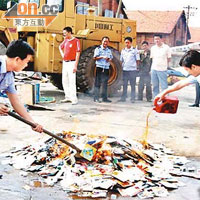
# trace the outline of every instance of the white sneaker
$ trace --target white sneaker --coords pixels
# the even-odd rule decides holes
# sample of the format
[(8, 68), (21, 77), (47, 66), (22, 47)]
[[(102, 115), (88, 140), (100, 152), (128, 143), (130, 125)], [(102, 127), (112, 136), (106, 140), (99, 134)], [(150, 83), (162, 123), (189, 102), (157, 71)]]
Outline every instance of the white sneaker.
[(70, 104), (74, 105), (78, 104), (78, 101), (74, 101)]
[(71, 100), (67, 99), (64, 99), (59, 102), (63, 103), (71, 103)]

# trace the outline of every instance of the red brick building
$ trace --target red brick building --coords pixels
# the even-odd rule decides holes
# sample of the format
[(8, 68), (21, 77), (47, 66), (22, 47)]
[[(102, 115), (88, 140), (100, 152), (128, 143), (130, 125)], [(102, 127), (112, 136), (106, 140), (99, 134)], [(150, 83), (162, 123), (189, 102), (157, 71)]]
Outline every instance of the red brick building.
[[(136, 20), (137, 24), (137, 44), (140, 49), (141, 44), (144, 40), (148, 41), (151, 47), (154, 43), (153, 39), (154, 35), (154, 34), (158, 33), (162, 35), (163, 37), (164, 42), (170, 46), (170, 47), (183, 45), (186, 44), (186, 21), (185, 12), (183, 11), (127, 11), (126, 13), (129, 19)], [(190, 32), (188, 26), (187, 29), (187, 42), (190, 38)]]
[(189, 30), (190, 28), (191, 38), (188, 42), (189, 43), (200, 42), (200, 28), (198, 27), (190, 27)]
[[(102, 0), (102, 11), (103, 11), (102, 15), (108, 17), (115, 17), (118, 8), (119, 2), (119, 0)], [(76, 5), (84, 5), (84, 7), (81, 6), (77, 8), (77, 13), (82, 14), (87, 14), (87, 6), (93, 6), (98, 7), (98, 0), (76, 0)], [(120, 13), (120, 18), (127, 18), (127, 16), (124, 10), (125, 7), (123, 3), (122, 2), (122, 7)]]

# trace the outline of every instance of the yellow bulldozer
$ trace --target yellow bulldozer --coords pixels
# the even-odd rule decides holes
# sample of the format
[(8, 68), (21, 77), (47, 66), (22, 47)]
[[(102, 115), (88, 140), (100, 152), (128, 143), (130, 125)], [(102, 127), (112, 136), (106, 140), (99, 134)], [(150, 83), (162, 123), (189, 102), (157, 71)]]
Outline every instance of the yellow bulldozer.
[[(114, 57), (112, 61), (109, 74), (108, 89), (109, 93), (111, 94), (117, 91), (121, 86), (121, 80), (122, 70), (119, 58), (121, 49), (123, 48), (123, 44), (124, 38), (128, 36), (133, 38), (133, 45), (136, 46), (136, 22), (128, 19), (110, 18), (95, 15), (96, 7), (88, 7), (88, 15), (77, 14), (77, 10), (79, 5), (75, 5), (75, 0), (62, 0), (54, 1), (59, 7), (59, 11), (53, 22), (48, 26), (16, 26), (12, 23), (14, 19), (2, 19), (2, 17), (7, 11), (7, 3), (11, 1), (0, 0), (0, 40), (6, 47), (11, 40), (20, 38), (28, 42), (35, 50), (35, 55), (27, 70), (45, 73), (50, 75), (53, 84), (60, 89), (62, 88), (62, 80), (61, 76), (62, 68), (62, 59), (58, 48), (63, 39), (62, 31), (64, 27), (69, 26), (73, 29), (74, 36), (80, 39), (82, 52), (80, 58), (77, 73), (77, 91), (86, 92), (92, 91), (94, 83), (95, 73), (95, 64), (93, 57), (94, 49), (101, 44), (101, 40), (103, 36), (107, 36), (111, 39), (109, 44)], [(24, 0), (22, 2), (33, 2), (37, 3), (39, 11), (42, 10), (42, 6), (45, 5), (52, 4), (52, 0)], [(19, 4), (21, 1), (14, 0)], [(13, 6), (14, 1), (9, 4)]]

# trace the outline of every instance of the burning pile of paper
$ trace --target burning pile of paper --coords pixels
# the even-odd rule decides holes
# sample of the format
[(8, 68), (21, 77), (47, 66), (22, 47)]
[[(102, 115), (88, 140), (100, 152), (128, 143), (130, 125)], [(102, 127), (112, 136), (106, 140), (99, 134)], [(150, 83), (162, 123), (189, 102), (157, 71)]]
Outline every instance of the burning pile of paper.
[(144, 149), (141, 143), (130, 139), (126, 139), (107, 136), (89, 136), (85, 134), (77, 134), (69, 132), (65, 132), (59, 135), (83, 150), (86, 144), (91, 145), (96, 149), (95, 155), (90, 155), (92, 162), (87, 160), (75, 157), (76, 152), (66, 145), (59, 142), (52, 138), (46, 141), (30, 145), (19, 149), (15, 149), (10, 155), (10, 164), (17, 169), (23, 170), (27, 172), (37, 172), (43, 179), (46, 184), (52, 186), (59, 181), (63, 189), (72, 195), (84, 197), (107, 197), (108, 192), (118, 192), (122, 196), (137, 196), (141, 198), (165, 197), (169, 194), (167, 189), (175, 189), (185, 185), (174, 176), (187, 176), (200, 178), (195, 172), (195, 170), (187, 171), (184, 165), (188, 162), (187, 158), (173, 155), (171, 150), (160, 144), (149, 144), (149, 149)]

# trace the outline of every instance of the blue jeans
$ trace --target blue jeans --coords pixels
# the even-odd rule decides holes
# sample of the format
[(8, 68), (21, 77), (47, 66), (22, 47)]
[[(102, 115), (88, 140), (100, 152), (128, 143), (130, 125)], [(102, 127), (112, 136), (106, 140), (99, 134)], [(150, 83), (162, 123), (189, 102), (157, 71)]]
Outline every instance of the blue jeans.
[(153, 98), (157, 95), (159, 94), (160, 90), (159, 91), (160, 85), (162, 90), (162, 91), (168, 87), (167, 76), (167, 71), (162, 71), (152, 70), (151, 73), (151, 78), (153, 89)]

